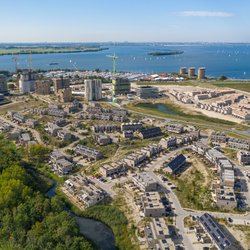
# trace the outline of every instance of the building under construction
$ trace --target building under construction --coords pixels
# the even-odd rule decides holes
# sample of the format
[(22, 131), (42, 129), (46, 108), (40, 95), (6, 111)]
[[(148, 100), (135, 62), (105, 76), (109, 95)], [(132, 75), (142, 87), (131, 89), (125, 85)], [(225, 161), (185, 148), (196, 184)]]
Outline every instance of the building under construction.
[(116, 78), (112, 80), (112, 90), (113, 96), (124, 95), (129, 94), (131, 90), (130, 91), (131, 87), (130, 81), (126, 78)]

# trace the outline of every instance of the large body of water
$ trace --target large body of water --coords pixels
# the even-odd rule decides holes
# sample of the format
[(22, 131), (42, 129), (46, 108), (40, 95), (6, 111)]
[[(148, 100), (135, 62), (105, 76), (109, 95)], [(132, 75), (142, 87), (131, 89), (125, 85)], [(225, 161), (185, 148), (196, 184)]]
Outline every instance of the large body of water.
[[(104, 45), (110, 49), (97, 52), (88, 52), (63, 54), (33, 54), (33, 69), (55, 69), (59, 68), (64, 69), (81, 69), (92, 70), (98, 68), (102, 70), (112, 70), (112, 63), (111, 58), (106, 57), (106, 55), (115, 53), (119, 58), (117, 62), (117, 70), (121, 71), (145, 73), (178, 72), (180, 67), (206, 67), (207, 75), (216, 77), (225, 75), (231, 78), (246, 79), (250, 79), (250, 44), (203, 44), (199, 43), (191, 44), (172, 44), (167, 43), (163, 44), (132, 44)], [(5, 70), (14, 71), (14, 64), (11, 55), (0, 56), (0, 70)], [(167, 50), (179, 50), (184, 51), (184, 54), (163, 56), (151, 56), (147, 54), (150, 52), (164, 51)], [(19, 68), (29, 68), (29, 55), (19, 55)], [(58, 63), (58, 65), (50, 65), (50, 63)]]

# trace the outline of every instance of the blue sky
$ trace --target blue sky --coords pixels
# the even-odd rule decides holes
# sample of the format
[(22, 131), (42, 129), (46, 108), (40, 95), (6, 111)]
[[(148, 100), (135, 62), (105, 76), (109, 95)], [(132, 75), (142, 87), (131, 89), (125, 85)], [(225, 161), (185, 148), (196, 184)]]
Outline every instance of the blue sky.
[(121, 41), (141, 42), (145, 41), (172, 42), (195, 42), (199, 41), (208, 42), (250, 42), (250, 17), (249, 13), (250, 7), (250, 0), (0, 0), (0, 42), (82, 42)]

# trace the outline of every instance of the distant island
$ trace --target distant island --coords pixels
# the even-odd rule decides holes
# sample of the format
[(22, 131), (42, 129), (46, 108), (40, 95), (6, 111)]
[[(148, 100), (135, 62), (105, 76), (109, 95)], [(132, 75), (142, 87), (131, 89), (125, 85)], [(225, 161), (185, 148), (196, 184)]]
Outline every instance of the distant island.
[(5, 48), (0, 48), (0, 55), (14, 55), (25, 54), (29, 54), (32, 49), (32, 54), (43, 54), (62, 53), (69, 53), (88, 52), (97, 52), (105, 50), (107, 50), (110, 48), (92, 47), (53, 47), (55, 46), (47, 47), (42, 46), (40, 47), (29, 47), (15, 46), (17, 47), (11, 46), (13, 47)]
[(150, 55), (155, 56), (159, 56), (174, 55), (182, 54), (185, 52), (183, 51), (164, 51), (160, 52), (151, 52), (147, 54)]

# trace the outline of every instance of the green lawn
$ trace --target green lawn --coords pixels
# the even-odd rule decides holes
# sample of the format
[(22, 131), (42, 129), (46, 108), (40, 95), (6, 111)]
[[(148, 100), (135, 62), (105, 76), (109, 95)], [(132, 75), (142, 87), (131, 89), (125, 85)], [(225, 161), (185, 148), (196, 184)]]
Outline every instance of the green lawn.
[(226, 82), (212, 83), (212, 84), (217, 87), (232, 88), (238, 90), (249, 92), (250, 92), (250, 81), (238, 81), (232, 82), (224, 81)]
[(136, 111), (153, 115), (163, 116), (175, 119), (178, 119), (188, 121), (202, 122), (202, 123), (206, 122), (207, 123), (220, 124), (224, 125), (233, 126), (238, 125), (235, 123), (230, 121), (209, 117), (208, 116), (201, 114), (203, 113), (196, 112), (193, 114), (188, 113), (178, 106), (170, 102), (162, 103), (151, 103), (147, 102), (145, 103), (135, 103), (127, 105), (126, 108)]

